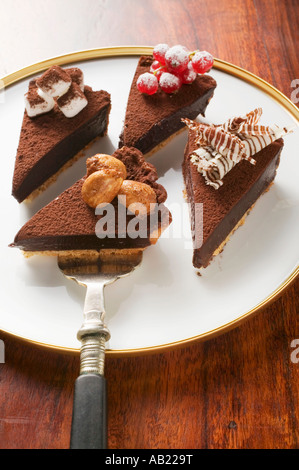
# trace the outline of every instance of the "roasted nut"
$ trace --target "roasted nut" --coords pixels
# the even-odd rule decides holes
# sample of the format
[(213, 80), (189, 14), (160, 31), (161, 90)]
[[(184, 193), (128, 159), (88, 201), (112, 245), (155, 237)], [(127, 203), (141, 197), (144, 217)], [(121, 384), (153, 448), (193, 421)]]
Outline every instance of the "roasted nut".
[(110, 169), (114, 170), (119, 173), (119, 176), (126, 180), (127, 174), (126, 167), (122, 161), (112, 156), (104, 154), (99, 154), (87, 159), (86, 163), (87, 169), (87, 176), (88, 176), (97, 171), (104, 169)]
[(144, 183), (139, 182), (130, 180), (125, 180), (122, 185), (119, 191), (118, 198), (120, 202), (128, 208), (131, 212), (136, 213), (137, 210), (139, 215), (145, 215), (150, 213), (154, 206), (150, 206), (156, 203), (156, 194), (152, 187)]
[(94, 208), (101, 204), (105, 205), (110, 203), (117, 195), (121, 187), (123, 180), (115, 170), (109, 169), (104, 169), (95, 172), (88, 176), (83, 184), (81, 192), (83, 200), (91, 207)]

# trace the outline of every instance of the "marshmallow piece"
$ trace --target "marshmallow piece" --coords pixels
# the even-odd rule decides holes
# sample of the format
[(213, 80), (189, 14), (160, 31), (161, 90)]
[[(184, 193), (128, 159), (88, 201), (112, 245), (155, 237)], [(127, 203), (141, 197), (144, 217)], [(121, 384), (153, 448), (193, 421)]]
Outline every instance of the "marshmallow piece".
[(71, 67), (73, 68), (67, 68), (63, 70), (68, 73), (68, 74), (71, 78), (73, 82), (77, 83), (80, 87), (81, 91), (84, 92), (84, 75), (81, 69), (80, 69), (76, 67)]
[(67, 118), (71, 118), (75, 116), (79, 113), (87, 106), (88, 102), (86, 97), (80, 88), (78, 84), (73, 82), (69, 89), (69, 91), (58, 99), (57, 104), (59, 108)]
[(41, 114), (47, 113), (53, 109), (55, 104), (54, 99), (41, 91), (36, 85), (36, 81), (31, 81), (29, 85), (29, 89), (25, 96), (25, 106), (27, 113), (29, 117), (35, 117)]
[(52, 66), (40, 77), (36, 81), (37, 86), (45, 93), (49, 95), (54, 98), (60, 97), (68, 91), (71, 85), (72, 80), (68, 73), (64, 71), (61, 67), (57, 66)]

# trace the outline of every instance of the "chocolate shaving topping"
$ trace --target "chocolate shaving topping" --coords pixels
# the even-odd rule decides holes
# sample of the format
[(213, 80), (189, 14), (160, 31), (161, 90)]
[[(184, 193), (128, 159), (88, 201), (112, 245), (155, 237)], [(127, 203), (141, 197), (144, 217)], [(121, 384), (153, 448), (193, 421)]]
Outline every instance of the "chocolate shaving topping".
[(244, 149), (244, 145), (239, 137), (222, 129), (221, 127), (209, 126), (205, 126), (199, 125), (197, 131), (198, 137), (197, 141), (201, 146), (204, 141), (205, 146), (209, 146), (218, 151), (222, 155), (227, 157), (227, 158), (237, 162), (245, 157)]
[(221, 127), (225, 130), (229, 132), (236, 133), (238, 133), (242, 125), (246, 124), (249, 125), (256, 125), (259, 120), (262, 114), (262, 108), (256, 108), (256, 109), (250, 112), (243, 117), (235, 117), (230, 119), (224, 123)]
[(228, 120), (222, 125), (209, 125), (200, 123), (186, 119), (181, 120), (196, 134), (195, 141), (199, 148), (190, 155), (191, 160), (205, 179), (206, 183), (217, 189), (223, 184), (223, 177), (239, 162), (244, 159), (255, 165), (256, 161), (252, 157), (258, 152), (279, 138), (291, 131), (291, 129), (286, 127), (282, 128), (276, 126), (265, 126), (257, 124), (262, 114), (262, 109), (258, 108), (242, 117), (236, 117)]

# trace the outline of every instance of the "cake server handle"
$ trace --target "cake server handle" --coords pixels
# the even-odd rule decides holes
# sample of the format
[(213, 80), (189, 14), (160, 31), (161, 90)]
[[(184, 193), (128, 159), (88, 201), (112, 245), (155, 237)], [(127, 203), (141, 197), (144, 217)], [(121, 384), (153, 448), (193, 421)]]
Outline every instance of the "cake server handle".
[(87, 290), (84, 311), (84, 322), (78, 333), (77, 337), (81, 341), (80, 364), (80, 374), (75, 383), (70, 449), (107, 449), (107, 384), (104, 375), (105, 349), (105, 343), (110, 339), (110, 334), (103, 321), (105, 314), (103, 302), (104, 298), (103, 293), (104, 286), (96, 283), (87, 286)]
[(70, 449), (107, 449), (107, 386), (105, 377), (95, 374), (86, 374), (78, 377), (75, 383), (71, 437)]

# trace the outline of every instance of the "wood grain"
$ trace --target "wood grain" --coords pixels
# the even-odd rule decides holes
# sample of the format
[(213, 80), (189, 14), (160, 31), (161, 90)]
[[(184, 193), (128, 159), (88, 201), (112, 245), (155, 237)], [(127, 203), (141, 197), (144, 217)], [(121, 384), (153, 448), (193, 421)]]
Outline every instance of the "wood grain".
[[(299, 338), (298, 299), (299, 279), (272, 305), (234, 330), (211, 340), (161, 354), (141, 357), (119, 359), (108, 356), (106, 370), (109, 387), (109, 446), (114, 449), (167, 448), (179, 449), (206, 448), (212, 449), (299, 448), (299, 364), (291, 361), (291, 340)], [(81, 49), (109, 45), (139, 44), (153, 45), (159, 42), (182, 43), (190, 47), (210, 50), (215, 56), (250, 70), (268, 81), (290, 97), (292, 80), (299, 77), (297, 53), (298, 49), (299, 13), (297, 0), (253, 0), (210, 1), (194, 0), (112, 0), (93, 2), (94, 22), (81, 20), (83, 31), (90, 31), (87, 37), (80, 29)], [(74, 381), (78, 374), (79, 358), (37, 348), (0, 333), (0, 338), (5, 341), (6, 363), (0, 365), (0, 448), (26, 449), (68, 448), (69, 442)], [(66, 24), (57, 20), (56, 34), (61, 38)], [(50, 23), (44, 23), (45, 35)], [(9, 46), (4, 53), (11, 57)], [(10, 25), (12, 31), (15, 23), (11, 20)]]

